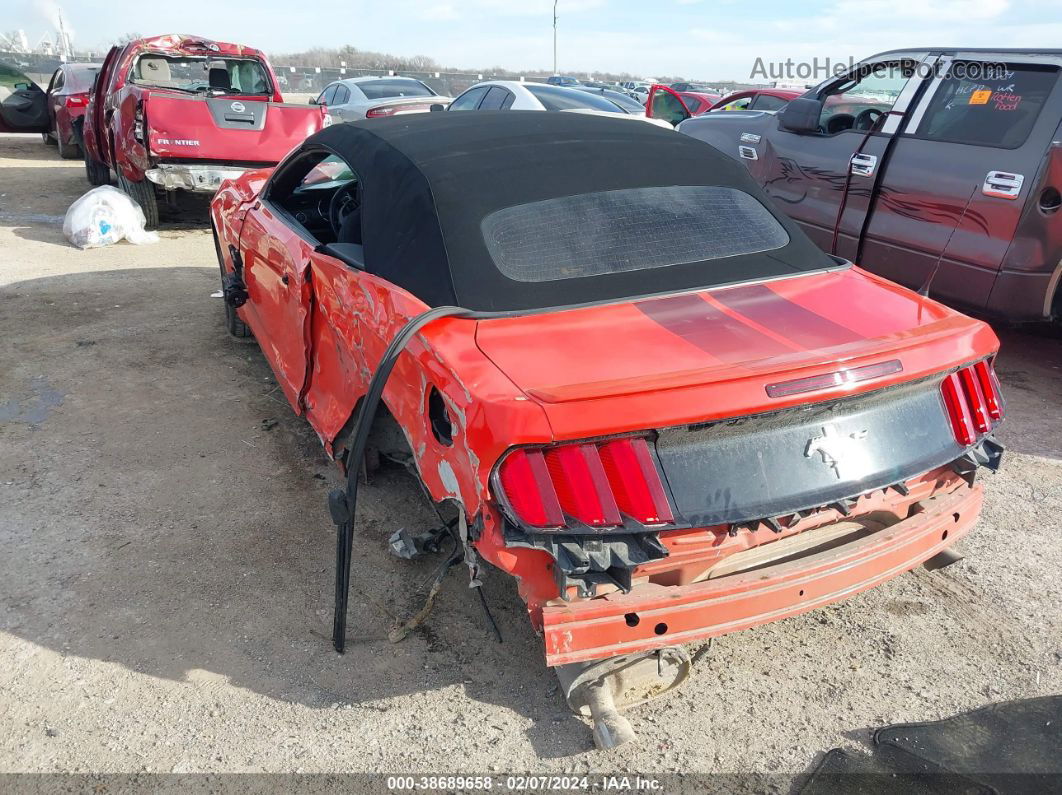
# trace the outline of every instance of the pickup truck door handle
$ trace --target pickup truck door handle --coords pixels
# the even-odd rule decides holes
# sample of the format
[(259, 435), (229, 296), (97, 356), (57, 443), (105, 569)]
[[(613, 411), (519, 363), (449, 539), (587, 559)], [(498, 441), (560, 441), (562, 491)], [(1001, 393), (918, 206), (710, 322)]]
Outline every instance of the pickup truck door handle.
[(850, 170), (852, 175), (868, 177), (873, 176), (876, 168), (878, 158), (873, 155), (861, 154), (857, 154), (852, 156), (850, 163)]
[(990, 197), (1013, 200), (1018, 198), (1024, 181), (1024, 175), (1009, 172), (997, 171), (989, 171), (986, 177), (982, 189), (983, 194)]

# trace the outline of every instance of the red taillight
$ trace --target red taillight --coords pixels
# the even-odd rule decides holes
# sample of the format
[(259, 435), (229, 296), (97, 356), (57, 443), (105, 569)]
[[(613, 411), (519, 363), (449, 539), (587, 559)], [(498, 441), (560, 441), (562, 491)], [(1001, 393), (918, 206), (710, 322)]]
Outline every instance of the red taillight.
[(624, 514), (642, 525), (672, 524), (674, 516), (646, 440), (642, 438), (625, 437), (601, 442), (589, 442), (560, 445), (542, 450), (515, 450), (506, 456), (499, 469), (499, 484), (506, 500), (519, 519), (529, 526), (545, 528), (562, 528), (574, 521), (593, 528), (619, 527), (624, 525)]
[(88, 99), (87, 94), (74, 94), (66, 97), (65, 104), (67, 108), (83, 107), (87, 105)]
[(947, 376), (942, 383), (942, 393), (956, 440), (964, 446), (972, 445), (979, 436), (989, 432), (1003, 416), (1002, 405), (995, 376), (988, 361), (982, 361)]
[(551, 479), (563, 510), (567, 514), (592, 527), (615, 526), (623, 524), (616, 501), (611, 491), (597, 447), (592, 444), (561, 445), (546, 451), (545, 458)]
[(516, 450), (508, 455), (499, 470), (499, 477), (502, 488), (514, 511), (528, 524), (537, 527), (561, 527), (566, 523), (541, 450)]
[(624, 512), (642, 524), (666, 524), (674, 521), (674, 516), (669, 504), (646, 441), (641, 438), (624, 438), (606, 442), (599, 447), (602, 462), (618, 506)]
[(998, 381), (993, 370), (987, 361), (981, 361), (973, 366), (985, 400), (986, 409), (991, 419), (995, 421), (1001, 420), (1003, 416), (1002, 403), (998, 388)]

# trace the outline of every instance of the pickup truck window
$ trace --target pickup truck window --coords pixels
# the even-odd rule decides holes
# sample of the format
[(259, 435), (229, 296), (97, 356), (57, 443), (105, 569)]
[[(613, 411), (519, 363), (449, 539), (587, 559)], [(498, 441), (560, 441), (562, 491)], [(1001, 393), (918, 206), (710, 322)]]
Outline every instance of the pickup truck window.
[(885, 65), (867, 72), (862, 78), (848, 80), (832, 88), (825, 96), (823, 110), (820, 116), (820, 130), (828, 134), (835, 134), (850, 129), (869, 130), (879, 118), (890, 110), (913, 72), (913, 64), (904, 63)]
[(271, 94), (272, 90), (265, 69), (257, 59), (184, 56), (175, 56), (158, 53), (144, 53), (137, 58), (132, 67), (130, 79), (134, 84), (192, 92), (235, 94)]
[[(992, 75), (987, 65), (963, 64), (960, 70), (952, 69), (952, 74), (973, 75), (969, 77), (950, 77), (942, 81), (931, 101), (916, 132), (917, 136), (935, 140), (1012, 149), (1021, 146), (1027, 138), (1048, 95), (1058, 80), (1058, 68), (1037, 66), (1008, 67), (1003, 74)], [(983, 75), (991, 75), (991, 79), (980, 79)]]

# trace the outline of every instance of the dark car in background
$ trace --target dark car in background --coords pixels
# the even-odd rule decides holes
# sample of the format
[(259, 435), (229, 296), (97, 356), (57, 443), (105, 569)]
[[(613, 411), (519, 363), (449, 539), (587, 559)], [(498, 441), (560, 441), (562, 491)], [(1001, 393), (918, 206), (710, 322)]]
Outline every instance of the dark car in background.
[(576, 86), (581, 85), (581, 81), (574, 77), (558, 75), (552, 75), (546, 79), (547, 84), (562, 86)]
[(679, 123), (679, 131), (709, 143), (745, 164), (754, 178), (823, 250), (850, 259), (871, 271), (954, 304), (1013, 321), (1058, 320), (1062, 314), (1062, 223), (1058, 214), (1062, 204), (1062, 50), (939, 49), (895, 50), (871, 57), (792, 100), (778, 113), (751, 110), (705, 114)]
[(94, 80), (100, 69), (100, 64), (68, 63), (60, 66), (52, 75), (47, 90), (47, 109), (49, 128), (42, 136), (46, 144), (57, 145), (60, 157), (64, 159), (76, 159), (83, 155), (75, 129), (75, 122), (83, 117), (87, 107)]

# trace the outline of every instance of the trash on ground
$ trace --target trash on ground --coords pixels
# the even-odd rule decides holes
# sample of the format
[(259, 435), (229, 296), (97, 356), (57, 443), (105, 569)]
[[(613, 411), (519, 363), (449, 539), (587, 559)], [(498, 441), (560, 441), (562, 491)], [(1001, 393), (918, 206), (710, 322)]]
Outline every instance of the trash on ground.
[(136, 245), (159, 242), (157, 233), (145, 231), (146, 220), (143, 211), (126, 193), (112, 186), (100, 186), (89, 191), (74, 202), (67, 211), (63, 224), (63, 234), (71, 244), (81, 249), (109, 246), (124, 239)]

